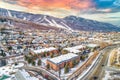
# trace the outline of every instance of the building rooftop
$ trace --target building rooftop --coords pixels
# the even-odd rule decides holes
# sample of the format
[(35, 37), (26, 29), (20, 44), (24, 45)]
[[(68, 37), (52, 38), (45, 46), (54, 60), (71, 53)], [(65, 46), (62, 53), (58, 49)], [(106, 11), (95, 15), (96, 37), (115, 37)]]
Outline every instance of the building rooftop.
[(88, 44), (87, 47), (89, 47), (94, 48), (100, 46), (97, 44)]
[(78, 57), (78, 55), (71, 53), (67, 53), (69, 54), (66, 54), (56, 57), (49, 59), (48, 60), (56, 64), (58, 64), (65, 61), (70, 60), (70, 59)]
[(38, 54), (43, 52), (47, 52), (52, 51), (57, 49), (53, 47), (49, 47), (51, 48), (45, 48), (37, 50), (31, 50), (35, 53)]
[(77, 46), (65, 48), (63, 49), (66, 50), (72, 53), (78, 53), (82, 51), (78, 50), (86, 47), (82, 45), (79, 45)]

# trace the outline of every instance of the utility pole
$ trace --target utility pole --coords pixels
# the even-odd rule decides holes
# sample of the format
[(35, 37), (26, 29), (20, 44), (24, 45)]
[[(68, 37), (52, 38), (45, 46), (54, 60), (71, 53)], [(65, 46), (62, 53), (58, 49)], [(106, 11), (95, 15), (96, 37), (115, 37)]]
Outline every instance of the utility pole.
[(59, 70), (59, 78), (62, 78), (60, 77), (61, 73), (61, 69), (59, 65), (58, 64)]

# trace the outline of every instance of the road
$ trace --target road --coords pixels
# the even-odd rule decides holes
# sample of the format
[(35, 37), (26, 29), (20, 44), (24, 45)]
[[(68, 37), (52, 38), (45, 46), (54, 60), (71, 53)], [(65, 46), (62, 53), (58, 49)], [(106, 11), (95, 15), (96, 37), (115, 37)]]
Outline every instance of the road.
[(112, 46), (107, 47), (103, 50), (102, 51), (101, 55), (99, 57), (96, 62), (90, 70), (85, 76), (84, 75), (82, 79), (79, 80), (102, 80), (102, 78), (104, 74), (105, 65), (106, 67), (107, 65), (107, 64), (109, 56), (110, 51), (119, 46), (114, 45)]
[(38, 72), (36, 73), (43, 75), (41, 76), (45, 75), (44, 76), (46, 75), (49, 76), (49, 79), (46, 80), (60, 80), (59, 77), (58, 77), (45, 69), (40, 67), (34, 67), (27, 66), (23, 67), (23, 68), (30, 71), (33, 71)]

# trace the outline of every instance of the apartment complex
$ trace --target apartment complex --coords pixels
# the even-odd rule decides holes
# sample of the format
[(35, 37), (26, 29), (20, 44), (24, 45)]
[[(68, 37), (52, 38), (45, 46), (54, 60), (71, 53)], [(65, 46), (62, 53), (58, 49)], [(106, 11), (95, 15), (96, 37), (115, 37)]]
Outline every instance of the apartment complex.
[(65, 54), (57, 57), (52, 58), (47, 60), (47, 64), (49, 64), (51, 69), (55, 70), (56, 71), (57, 71), (61, 68), (65, 67), (66, 64), (69, 64), (70, 67), (72, 67), (71, 63), (72, 65), (72, 61), (75, 61), (73, 60), (77, 61), (81, 60), (80, 59), (78, 55), (71, 53), (67, 53), (69, 54)]

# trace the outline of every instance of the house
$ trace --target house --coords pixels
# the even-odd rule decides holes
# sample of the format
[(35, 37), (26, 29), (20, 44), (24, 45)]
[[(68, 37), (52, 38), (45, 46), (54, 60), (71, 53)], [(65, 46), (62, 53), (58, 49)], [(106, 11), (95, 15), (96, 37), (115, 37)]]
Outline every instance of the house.
[(31, 50), (31, 52), (30, 52), (32, 55), (37, 54), (41, 54), (41, 55), (45, 53), (47, 53), (45, 55), (47, 56), (48, 54), (48, 56), (52, 54), (58, 54), (58, 49), (53, 47), (48, 47), (50, 48), (46, 48), (35, 50)]
[(101, 47), (97, 44), (88, 44), (87, 47), (92, 48), (94, 48)]
[(72, 67), (71, 63), (74, 61), (79, 61), (80, 59), (78, 55), (71, 53), (67, 53), (69, 54), (66, 54), (56, 57), (48, 59), (46, 63), (48, 64), (46, 65), (50, 65), (50, 68), (56, 71), (57, 71), (61, 68), (64, 68), (66, 64), (69, 64), (70, 67)]
[(88, 44), (87, 47), (88, 48), (92, 50), (93, 49), (94, 50), (100, 48), (100, 45), (96, 44)]
[(65, 48), (63, 49), (69, 51), (67, 52), (78, 54), (79, 53), (86, 48), (86, 46), (80, 45), (72, 47)]

